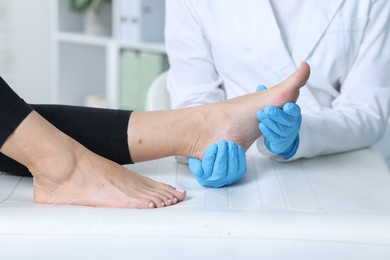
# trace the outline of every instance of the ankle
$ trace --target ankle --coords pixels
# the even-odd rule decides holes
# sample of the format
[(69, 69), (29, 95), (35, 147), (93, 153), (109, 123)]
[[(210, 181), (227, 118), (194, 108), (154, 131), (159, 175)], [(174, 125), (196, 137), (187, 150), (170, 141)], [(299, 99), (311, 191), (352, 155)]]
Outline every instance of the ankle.
[[(203, 154), (215, 134), (221, 134), (215, 127), (218, 126), (218, 122), (223, 122), (225, 115), (220, 109), (219, 111), (218, 106), (211, 104), (204, 106), (190, 108), (191, 110), (186, 112), (187, 117), (183, 121), (183, 140), (178, 143), (178, 151), (176, 155), (182, 155), (200, 159), (203, 157)], [(192, 115), (189, 118), (188, 115)]]
[(64, 136), (58, 136), (55, 142), (47, 142), (41, 146), (39, 150), (35, 153), (33, 155), (26, 166), (35, 178), (48, 178), (52, 181), (65, 181), (69, 179), (72, 173), (79, 163), (78, 162), (82, 156), (82, 154), (78, 146), (75, 141), (63, 135)]

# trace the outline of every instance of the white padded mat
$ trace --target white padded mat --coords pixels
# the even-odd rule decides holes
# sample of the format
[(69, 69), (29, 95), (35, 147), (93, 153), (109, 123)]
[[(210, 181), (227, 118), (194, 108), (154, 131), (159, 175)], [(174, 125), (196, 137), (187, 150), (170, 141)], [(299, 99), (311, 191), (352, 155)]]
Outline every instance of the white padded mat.
[(4, 173), (0, 175), (0, 259), (181, 259), (390, 259), (390, 176), (386, 163), (378, 153), (370, 148), (353, 152), (286, 163), (280, 163), (261, 156), (248, 155), (248, 172), (243, 180), (232, 186), (219, 189), (204, 188), (198, 185), (185, 165), (179, 164), (172, 158), (132, 165), (128, 167), (151, 178), (187, 189), (187, 200), (172, 207), (148, 210), (91, 208), (87, 207), (39, 205), (33, 203), (32, 179), (13, 176)]

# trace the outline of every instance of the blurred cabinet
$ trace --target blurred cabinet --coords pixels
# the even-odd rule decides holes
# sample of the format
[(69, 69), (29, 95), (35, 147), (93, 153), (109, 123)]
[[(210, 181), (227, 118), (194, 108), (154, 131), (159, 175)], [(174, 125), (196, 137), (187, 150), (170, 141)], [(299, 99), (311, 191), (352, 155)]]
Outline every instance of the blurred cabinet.
[[(69, 0), (56, 0), (52, 2), (53, 18), (53, 92), (52, 101), (56, 103), (76, 105), (86, 105), (143, 110), (148, 86), (157, 75), (168, 69), (168, 64), (164, 44), (164, 24), (165, 0), (112, 0), (111, 3), (93, 14), (91, 18), (89, 12), (82, 13), (71, 10)], [(99, 27), (92, 30), (90, 25)]]
[(118, 7), (119, 18), (118, 22), (121, 26), (115, 27), (118, 29), (117, 34), (122, 41), (138, 43), (139, 42), (163, 42), (164, 36), (165, 4), (165, 0), (121, 0)]
[(143, 52), (127, 51), (123, 51), (121, 58), (121, 64), (120, 68), (121, 73), (120, 100), (120, 107), (133, 110), (142, 110), (145, 106), (146, 97), (148, 89), (154, 79), (164, 71), (168, 70), (169, 65), (166, 56), (160, 54)]

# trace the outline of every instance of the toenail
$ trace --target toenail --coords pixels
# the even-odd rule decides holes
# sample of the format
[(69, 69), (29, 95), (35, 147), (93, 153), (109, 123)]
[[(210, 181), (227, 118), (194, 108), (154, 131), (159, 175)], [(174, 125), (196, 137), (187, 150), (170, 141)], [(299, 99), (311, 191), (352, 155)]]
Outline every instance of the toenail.
[(154, 208), (154, 203), (152, 202), (150, 202), (149, 205), (150, 208)]
[(177, 201), (177, 198), (172, 199), (174, 200), (174, 203), (177, 203), (178, 199)]
[(176, 188), (176, 192), (177, 191), (181, 193), (182, 193), (186, 192), (182, 189)]

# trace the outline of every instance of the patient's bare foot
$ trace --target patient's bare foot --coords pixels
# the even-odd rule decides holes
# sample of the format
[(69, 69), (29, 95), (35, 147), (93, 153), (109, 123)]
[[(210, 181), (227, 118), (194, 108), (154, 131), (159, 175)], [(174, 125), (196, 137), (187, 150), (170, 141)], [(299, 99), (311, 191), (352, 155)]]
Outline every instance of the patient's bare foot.
[(299, 69), (286, 80), (275, 86), (266, 90), (256, 93), (245, 95), (219, 103), (212, 104), (193, 108), (193, 115), (197, 115), (200, 120), (195, 129), (199, 131), (195, 145), (191, 147), (190, 142), (188, 145), (189, 152), (185, 152), (193, 157), (201, 159), (206, 148), (209, 144), (217, 142), (222, 139), (235, 141), (235, 143), (241, 145), (246, 151), (254, 141), (260, 136), (260, 132), (258, 128), (258, 121), (256, 117), (256, 111), (270, 105), (281, 107), (288, 102), (295, 102), (299, 95), (299, 89), (306, 84), (310, 73), (310, 69), (307, 63), (302, 63)]
[(27, 166), (34, 177), (34, 189), (35, 201), (39, 203), (52, 204), (80, 205), (102, 207), (151, 208), (173, 205), (184, 199), (186, 193), (170, 186), (157, 182), (128, 170), (117, 164), (93, 153), (55, 128), (34, 111), (24, 120), (7, 140), (1, 148), (1, 152)]
[(256, 112), (268, 105), (281, 106), (290, 101), (296, 101), (299, 94), (299, 88), (303, 86), (308, 79), (310, 72), (309, 64), (303, 63), (298, 71), (281, 83), (267, 90), (242, 96), (219, 103), (174, 110), (143, 112), (132, 112), (128, 127), (128, 142), (132, 158), (134, 162), (144, 161), (174, 155), (189, 156), (202, 159), (204, 152), (208, 145), (216, 143), (222, 139), (234, 141), (246, 150), (260, 135)]
[(71, 150), (61, 146), (61, 158), (46, 160), (47, 164), (38, 166), (40, 170), (31, 169), (34, 176), (34, 187), (35, 201), (39, 203), (50, 204), (64, 204), (106, 207), (131, 208), (153, 208), (173, 205), (185, 198), (185, 192), (176, 189), (168, 185), (154, 181), (129, 170), (113, 162), (95, 154), (76, 143), (70, 146)]

